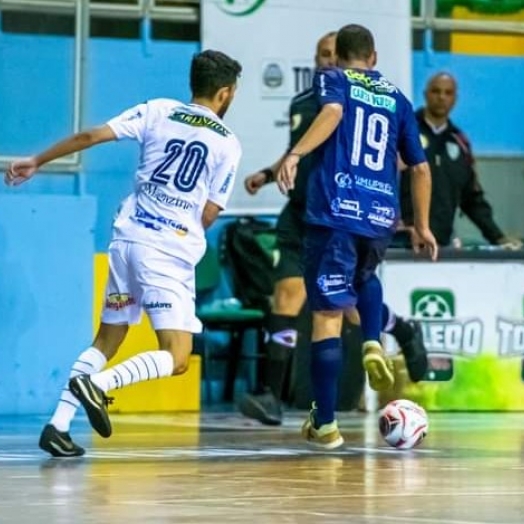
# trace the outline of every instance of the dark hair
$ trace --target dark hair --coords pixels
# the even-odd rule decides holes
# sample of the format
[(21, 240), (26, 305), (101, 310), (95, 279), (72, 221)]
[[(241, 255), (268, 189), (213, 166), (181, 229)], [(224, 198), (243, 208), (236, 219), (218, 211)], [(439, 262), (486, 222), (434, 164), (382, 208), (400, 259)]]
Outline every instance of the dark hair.
[(194, 97), (212, 98), (220, 88), (231, 86), (235, 84), (242, 69), (240, 63), (221, 52), (212, 50), (207, 50), (195, 55), (192, 60), (190, 74), (190, 87)]
[(354, 24), (349, 24), (340, 29), (337, 35), (336, 42), (336, 53), (339, 58), (343, 60), (365, 60), (369, 59), (375, 50), (374, 38), (371, 32), (366, 28), (360, 25)]

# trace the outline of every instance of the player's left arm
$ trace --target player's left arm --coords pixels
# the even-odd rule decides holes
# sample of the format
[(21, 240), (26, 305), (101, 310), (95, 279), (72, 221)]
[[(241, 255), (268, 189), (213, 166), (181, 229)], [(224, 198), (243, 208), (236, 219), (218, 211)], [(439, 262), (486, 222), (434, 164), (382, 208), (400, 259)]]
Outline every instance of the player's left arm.
[(432, 260), (436, 260), (438, 255), (438, 245), (430, 229), (430, 209), (432, 184), (430, 168), (420, 140), (418, 125), (410, 102), (405, 98), (398, 121), (399, 127), (398, 153), (404, 165), (411, 167), (411, 193), (414, 215), (414, 224), (417, 240), (413, 245), (416, 252), (420, 251), (418, 241), (428, 250)]
[(30, 179), (37, 171), (41, 166), (59, 158), (87, 149), (95, 145), (106, 142), (116, 140), (116, 136), (112, 129), (107, 125), (103, 125), (74, 134), (56, 143), (44, 151), (36, 155), (16, 160), (10, 164), (6, 171), (4, 180), (6, 184), (15, 186), (23, 183)]
[(205, 229), (211, 226), (218, 216), (221, 211), (225, 209), (232, 193), (236, 176), (242, 153), (240, 144), (236, 138), (232, 138), (225, 150), (222, 158), (214, 173), (212, 173), (208, 199), (204, 207), (202, 215), (202, 223)]

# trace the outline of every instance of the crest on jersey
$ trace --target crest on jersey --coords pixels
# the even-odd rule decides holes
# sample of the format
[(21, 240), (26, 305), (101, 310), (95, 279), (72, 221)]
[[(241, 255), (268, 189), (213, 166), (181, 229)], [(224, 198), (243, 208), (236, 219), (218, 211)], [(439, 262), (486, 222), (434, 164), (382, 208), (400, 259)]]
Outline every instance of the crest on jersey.
[(296, 114), (291, 115), (291, 131), (295, 131), (298, 129), (302, 122), (302, 115), (298, 113)]
[(457, 160), (460, 154), (460, 149), (459, 145), (453, 142), (446, 142), (446, 150), (447, 152), (449, 157), (453, 160)]
[(427, 137), (423, 134), (420, 134), (420, 141), (423, 148), (426, 149), (429, 145), (429, 141)]

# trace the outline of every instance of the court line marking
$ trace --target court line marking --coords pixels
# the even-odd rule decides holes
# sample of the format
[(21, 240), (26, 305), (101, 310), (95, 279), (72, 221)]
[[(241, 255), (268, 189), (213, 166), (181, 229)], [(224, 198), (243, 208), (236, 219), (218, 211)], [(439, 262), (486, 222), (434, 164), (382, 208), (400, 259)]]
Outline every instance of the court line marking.
[[(88, 459), (110, 459), (114, 458), (121, 459), (154, 459), (221, 458), (278, 457), (346, 457), (364, 455), (390, 455), (408, 459), (423, 455), (434, 455), (441, 454), (443, 450), (433, 449), (417, 448), (409, 450), (400, 450), (388, 447), (374, 447), (348, 446), (328, 452), (304, 445), (298, 446), (236, 447), (213, 446), (197, 447), (192, 446), (176, 447), (146, 447), (138, 449), (120, 448), (98, 448), (90, 449), (83, 458)], [(44, 453), (15, 449), (0, 453), (0, 462), (30, 461), (45, 458)]]
[[(288, 494), (280, 496), (274, 494), (266, 496), (262, 495), (258, 496), (249, 495), (241, 496), (228, 496), (205, 498), (191, 497), (193, 498), (178, 498), (171, 500), (156, 500), (150, 499), (146, 500), (136, 499), (126, 501), (124, 500), (117, 502), (120, 504), (131, 505), (166, 505), (173, 506), (190, 503), (199, 504), (229, 504), (233, 502), (237, 502), (250, 501), (251, 502), (273, 500), (294, 500), (311, 499), (312, 494)], [(322, 499), (345, 499), (349, 498), (358, 499), (408, 498), (437, 497), (452, 497), (465, 496), (469, 497), (488, 496), (520, 496), (524, 495), (524, 490), (520, 491), (476, 491), (464, 492), (457, 490), (443, 492), (412, 492), (403, 494), (399, 492), (385, 493), (372, 493), (352, 494), (344, 493), (330, 494), (322, 493)], [(450, 524), (447, 520), (445, 524)], [(439, 522), (443, 522), (440, 518)]]

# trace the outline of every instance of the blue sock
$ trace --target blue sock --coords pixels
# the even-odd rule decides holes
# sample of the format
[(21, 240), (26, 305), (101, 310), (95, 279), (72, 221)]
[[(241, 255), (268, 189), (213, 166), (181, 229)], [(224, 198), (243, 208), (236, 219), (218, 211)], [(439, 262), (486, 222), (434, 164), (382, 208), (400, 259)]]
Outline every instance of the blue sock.
[(341, 338), (331, 338), (312, 343), (311, 368), (311, 372), (313, 392), (317, 407), (317, 412), (315, 421), (317, 427), (334, 421), (338, 394), (338, 380), (340, 367), (342, 359)]
[(383, 296), (381, 283), (376, 275), (372, 275), (369, 279), (358, 287), (357, 292), (358, 297), (357, 308), (360, 316), (361, 326), (364, 341), (373, 340), (379, 341), (383, 323)]

